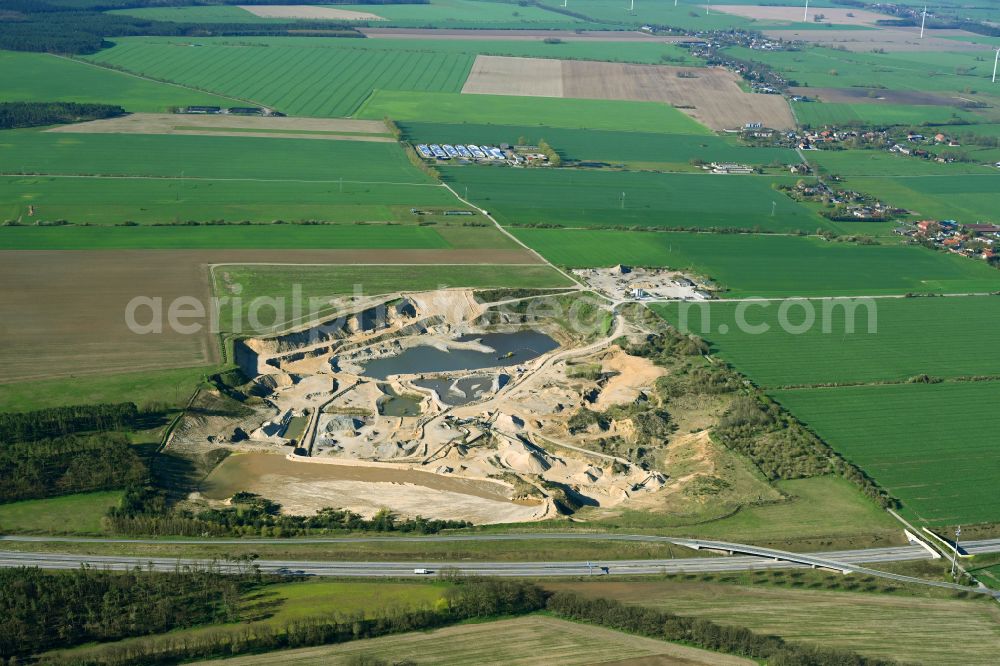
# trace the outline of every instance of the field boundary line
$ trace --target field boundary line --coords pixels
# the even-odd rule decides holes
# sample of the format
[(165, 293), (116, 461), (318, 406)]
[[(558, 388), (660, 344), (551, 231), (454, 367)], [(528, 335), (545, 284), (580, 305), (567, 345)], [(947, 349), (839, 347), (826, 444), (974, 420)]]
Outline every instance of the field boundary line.
[(36, 177), (49, 178), (112, 180), (155, 180), (209, 182), (257, 182), (280, 183), (321, 184), (353, 184), (430, 187), (437, 188), (441, 185), (430, 183), (398, 182), (392, 181), (362, 181), (341, 179), (329, 180), (283, 179), (248, 178), (196, 177), (190, 176), (111, 175), (31, 173), (0, 172), (0, 177), (13, 178)]

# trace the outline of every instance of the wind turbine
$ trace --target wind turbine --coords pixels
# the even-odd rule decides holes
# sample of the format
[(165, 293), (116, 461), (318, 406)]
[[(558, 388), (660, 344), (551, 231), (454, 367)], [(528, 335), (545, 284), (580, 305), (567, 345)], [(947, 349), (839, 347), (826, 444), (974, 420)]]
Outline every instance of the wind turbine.
[(927, 8), (925, 4), (922, 14), (922, 17), (920, 33), (919, 37), (922, 39), (924, 36), (924, 31), (927, 12)]
[(992, 81), (994, 83), (996, 82), (997, 70), (997, 66), (1000, 61), (1000, 48), (998, 48), (996, 54), (994, 67)]
[(808, 20), (808, 11), (809, 1), (807, 0), (805, 2), (805, 6), (803, 18), (803, 22), (807, 22)]
[(634, 4), (635, 0), (631, 0), (629, 12), (632, 13), (634, 13)]
[(568, 0), (563, 0), (563, 2), (562, 7), (565, 8), (567, 7), (567, 4)]

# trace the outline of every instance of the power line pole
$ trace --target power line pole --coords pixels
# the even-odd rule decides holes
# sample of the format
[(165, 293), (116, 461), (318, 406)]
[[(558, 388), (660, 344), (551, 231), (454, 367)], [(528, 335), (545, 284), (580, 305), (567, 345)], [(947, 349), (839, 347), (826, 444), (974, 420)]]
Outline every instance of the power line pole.
[(621, 194), (621, 209), (624, 210), (625, 206), (625, 202), (626, 194), (624, 191)]
[(952, 564), (951, 575), (954, 580), (956, 570), (957, 562), (957, 558), (959, 546), (959, 540), (961, 533), (961, 526), (956, 527), (955, 538), (956, 536), (954, 547), (952, 560)]

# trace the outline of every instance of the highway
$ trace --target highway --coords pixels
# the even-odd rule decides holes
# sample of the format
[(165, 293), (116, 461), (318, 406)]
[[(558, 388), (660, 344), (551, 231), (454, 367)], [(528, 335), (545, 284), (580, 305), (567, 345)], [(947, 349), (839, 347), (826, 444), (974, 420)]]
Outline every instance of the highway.
[[(920, 545), (912, 545), (803, 554), (732, 543), (645, 535), (565, 533), (540, 534), (450, 535), (411, 537), (362, 537), (283, 539), (280, 544), (439, 542), (541, 540), (598, 540), (667, 543), (690, 548), (749, 553), (715, 557), (600, 561), (498, 562), (445, 562), (441, 561), (365, 562), (281, 560), (256, 560), (261, 570), (270, 573), (300, 573), (319, 576), (360, 577), (401, 577), (420, 576), (413, 569), (427, 569), (435, 573), (450, 569), (471, 574), (497, 576), (545, 577), (600, 575), (604, 566), (610, 575), (640, 575), (680, 573), (707, 573), (786, 568), (825, 568), (913, 583), (965, 590), (975, 589), (943, 582), (918, 579), (871, 569), (862, 565), (932, 558), (931, 554)], [(204, 566), (212, 562), (205, 559), (0, 551), (0, 567), (35, 566), (48, 569), (71, 569), (84, 565), (113, 570), (151, 566), (154, 570), (169, 571), (186, 566)], [(91, 543), (216, 545), (275, 544), (275, 539), (134, 539), (66, 537), (0, 536), (0, 541), (28, 543)], [(1000, 552), (1000, 538), (963, 543), (964, 550), (972, 555)], [(238, 570), (239, 564), (215, 562), (223, 570)], [(980, 592), (996, 595), (983, 587)]]

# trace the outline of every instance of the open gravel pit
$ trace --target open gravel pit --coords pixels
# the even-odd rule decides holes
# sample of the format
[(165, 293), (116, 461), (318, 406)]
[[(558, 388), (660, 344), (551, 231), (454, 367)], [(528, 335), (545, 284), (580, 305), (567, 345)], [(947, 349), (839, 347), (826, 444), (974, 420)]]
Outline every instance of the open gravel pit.
[(447, 476), (426, 472), (386, 467), (294, 462), (281, 455), (260, 453), (231, 456), (215, 469), (203, 483), (202, 495), (208, 499), (224, 500), (241, 491), (253, 492), (277, 501), (291, 514), (310, 514), (327, 506), (348, 509), (370, 518), (382, 507), (390, 506), (395, 512), (408, 517), (422, 516), (435, 518), (472, 520), (479, 524), (531, 520), (541, 516), (546, 508), (539, 502), (528, 504), (510, 500), (510, 489), (498, 483)]
[(478, 343), (477, 345), (466, 347), (451, 346), (444, 348), (426, 345), (413, 346), (397, 355), (374, 359), (364, 365), (364, 375), (383, 380), (393, 375), (430, 373), (479, 369), (519, 364), (536, 358), (557, 348), (558, 344), (554, 339), (543, 333), (532, 331), (520, 331), (512, 333), (491, 333), (483, 335), (467, 335), (457, 338), (456, 343)]

